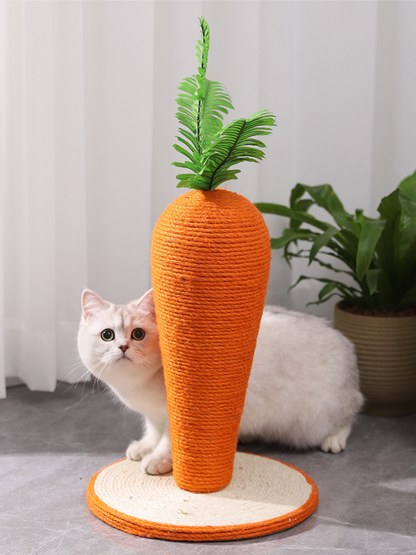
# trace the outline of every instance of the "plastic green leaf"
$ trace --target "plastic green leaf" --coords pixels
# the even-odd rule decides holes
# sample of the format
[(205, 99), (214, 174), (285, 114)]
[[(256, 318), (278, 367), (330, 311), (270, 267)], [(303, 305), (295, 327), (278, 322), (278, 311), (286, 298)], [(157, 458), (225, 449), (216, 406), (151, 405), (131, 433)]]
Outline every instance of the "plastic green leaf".
[(196, 48), (199, 65), (197, 75), (183, 79), (179, 87), (181, 92), (177, 98), (178, 111), (176, 115), (180, 125), (179, 133), (183, 136), (177, 138), (183, 145), (174, 145), (175, 150), (189, 159), (191, 163), (183, 162), (174, 162), (174, 166), (185, 167), (196, 174), (179, 174), (179, 187), (184, 187), (208, 190), (214, 189), (224, 182), (235, 179), (240, 170), (229, 168), (244, 161), (260, 162), (264, 157), (265, 144), (256, 137), (271, 134), (271, 127), (275, 125), (275, 116), (267, 111), (256, 112), (251, 118), (235, 120), (223, 128), (223, 118), (233, 106), (229, 94), (221, 83), (207, 79), (206, 74), (210, 41), (210, 29), (205, 19), (200, 17), (201, 37)]

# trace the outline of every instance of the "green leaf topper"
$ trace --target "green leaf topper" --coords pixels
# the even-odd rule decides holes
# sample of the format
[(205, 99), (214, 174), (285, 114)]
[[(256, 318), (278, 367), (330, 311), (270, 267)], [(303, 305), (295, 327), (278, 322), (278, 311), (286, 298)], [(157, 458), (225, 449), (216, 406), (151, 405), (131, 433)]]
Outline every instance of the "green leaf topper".
[(190, 171), (176, 176), (180, 183), (176, 186), (202, 190), (213, 190), (225, 181), (236, 179), (240, 170), (229, 168), (244, 161), (259, 163), (264, 157), (265, 144), (255, 137), (271, 134), (271, 126), (275, 126), (275, 116), (267, 111), (257, 112), (247, 119), (237, 119), (223, 128), (223, 117), (233, 107), (230, 96), (221, 83), (208, 80), (206, 74), (210, 41), (210, 31), (207, 21), (200, 17), (201, 37), (196, 48), (199, 65), (197, 75), (183, 79), (179, 87), (181, 92), (176, 100), (178, 107), (177, 118), (180, 124), (179, 131), (180, 135), (176, 137), (180, 144), (174, 144), (174, 149), (187, 158), (186, 162), (174, 162), (173, 165)]

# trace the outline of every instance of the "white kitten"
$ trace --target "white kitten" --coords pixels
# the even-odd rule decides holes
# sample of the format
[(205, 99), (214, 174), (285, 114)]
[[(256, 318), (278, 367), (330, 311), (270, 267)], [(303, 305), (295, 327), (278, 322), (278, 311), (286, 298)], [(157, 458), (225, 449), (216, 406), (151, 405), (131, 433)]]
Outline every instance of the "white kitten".
[(127, 457), (134, 460), (142, 460), (142, 468), (150, 474), (164, 474), (172, 469), (171, 446), (164, 380), (157, 325), (155, 316), (152, 289), (140, 299), (125, 305), (116, 305), (103, 300), (90, 290), (84, 290), (82, 297), (83, 312), (78, 332), (78, 348), (81, 359), (89, 371), (108, 385), (127, 407), (144, 415), (146, 424), (146, 432), (143, 438), (130, 444), (127, 450)]
[(262, 318), (246, 396), (245, 406), (240, 426), (239, 439), (244, 442), (259, 439), (270, 442), (277, 441), (301, 449), (320, 446), (323, 451), (337, 453), (345, 449), (353, 418), (363, 405), (364, 399), (359, 390), (359, 381), (357, 363), (354, 347), (350, 341), (321, 318), (285, 309), (280, 307), (266, 306)]
[[(270, 442), (278, 441), (297, 448), (320, 447), (323, 451), (337, 453), (345, 449), (353, 418), (363, 405), (363, 397), (358, 388), (358, 373), (356, 357), (352, 343), (322, 319), (277, 307), (266, 307), (262, 319), (239, 432), (240, 441), (262, 440)], [(127, 305), (115, 305), (103, 300), (90, 290), (84, 290), (82, 298), (83, 313), (78, 333), (78, 347), (82, 361), (93, 374), (106, 383), (127, 406), (145, 416), (146, 432), (142, 440), (132, 442), (127, 450), (127, 457), (134, 460), (142, 460), (142, 469), (150, 474), (162, 474), (171, 471), (172, 461), (165, 388), (152, 290), (148, 291), (142, 298)]]

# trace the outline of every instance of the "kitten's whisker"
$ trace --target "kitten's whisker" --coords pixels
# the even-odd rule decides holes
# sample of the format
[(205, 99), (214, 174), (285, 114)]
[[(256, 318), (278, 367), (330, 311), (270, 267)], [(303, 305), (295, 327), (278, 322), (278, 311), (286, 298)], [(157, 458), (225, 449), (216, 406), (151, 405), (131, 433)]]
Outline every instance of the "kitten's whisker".
[(79, 379), (74, 382), (75, 383), (70, 385), (78, 385), (83, 379), (83, 378), (92, 374), (94, 375), (94, 370), (98, 367), (100, 366), (101, 362), (97, 362), (94, 366), (91, 367), (91, 369), (86, 369), (86, 370)]
[[(77, 387), (82, 380), (83, 382), (83, 387), (82, 396), (84, 393), (86, 384), (88, 380), (83, 378), (94, 376), (94, 380), (92, 386), (92, 393), (94, 398), (94, 385), (99, 382), (99, 377), (96, 375), (100, 376), (102, 372), (102, 365), (103, 367), (102, 361), (97, 361), (91, 368), (86, 370), (78, 380), (72, 384), (70, 384), (67, 391), (73, 387)], [(78, 365), (81, 366), (82, 363)], [(95, 371), (98, 369), (98, 372)], [(96, 388), (99, 390), (99, 387)], [(66, 377), (68, 377), (69, 373)], [(62, 381), (59, 383), (62, 383), (63, 379)]]
[[(101, 384), (105, 384), (105, 381), (101, 377), (104, 372), (111, 366), (112, 358), (110, 354), (110, 356), (106, 353), (100, 362), (94, 368), (100, 367), (97, 373), (94, 374), (95, 378), (93, 385), (93, 395), (94, 401), (97, 405), (94, 395), (94, 385), (97, 385), (97, 390), (103, 399), (104, 397), (100, 387)], [(110, 360), (105, 360), (110, 358)]]
[[(84, 377), (85, 376), (88, 374), (88, 371), (84, 373), (84, 374), (80, 379), (72, 383), (69, 383), (67, 388), (65, 391), (65, 393), (69, 391), (73, 388), (76, 389), (76, 388)], [(88, 380), (83, 380), (84, 385)], [(61, 381), (60, 383), (62, 383)]]
[[(76, 389), (77, 386), (82, 382), (83, 382), (84, 386), (83, 392), (85, 388), (85, 384), (90, 381), (89, 376), (89, 372), (88, 370), (82, 374), (82, 376), (75, 381), (67, 384), (68, 386), (66, 390), (65, 389), (65, 393), (69, 391), (73, 388)], [(57, 384), (59, 385), (65, 382), (62, 380)]]
[[(74, 372), (80, 368), (84, 366), (81, 360), (73, 365), (70, 365), (74, 367), (73, 368), (69, 370), (69, 372), (58, 382), (58, 386), (59, 385), (63, 382)], [(71, 368), (72, 367), (68, 367), (67, 369)]]

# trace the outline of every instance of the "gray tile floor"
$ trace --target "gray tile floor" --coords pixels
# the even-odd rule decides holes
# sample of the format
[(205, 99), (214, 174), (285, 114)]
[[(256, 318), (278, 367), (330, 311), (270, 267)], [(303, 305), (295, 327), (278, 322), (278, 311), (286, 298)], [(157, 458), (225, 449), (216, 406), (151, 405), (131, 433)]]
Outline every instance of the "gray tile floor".
[(241, 450), (254, 452), (288, 462), (303, 470), (313, 478), (319, 488), (320, 502), (318, 509), (309, 519), (293, 529), (262, 538), (235, 542), (180, 543), (134, 537), (110, 527), (91, 514), (85, 502), (85, 490), (91, 476), (106, 465), (124, 457), (124, 450), (129, 441), (140, 437), (140, 419), (117, 404), (102, 390), (89, 384), (74, 387), (62, 383), (54, 393), (29, 392), (25, 386), (8, 389), (8, 399), (0, 401), (0, 554), (9, 555), (121, 555), (133, 553), (163, 555), (178, 554), (225, 555), (272, 554), (293, 555), (298, 553), (347, 555), (364, 554), (416, 554), (416, 414), (395, 418), (383, 418), (360, 415), (354, 428), (346, 451), (339, 455), (324, 454), (319, 451), (294, 452), (275, 445), (252, 444), (241, 446)]

